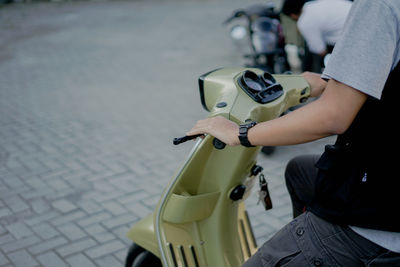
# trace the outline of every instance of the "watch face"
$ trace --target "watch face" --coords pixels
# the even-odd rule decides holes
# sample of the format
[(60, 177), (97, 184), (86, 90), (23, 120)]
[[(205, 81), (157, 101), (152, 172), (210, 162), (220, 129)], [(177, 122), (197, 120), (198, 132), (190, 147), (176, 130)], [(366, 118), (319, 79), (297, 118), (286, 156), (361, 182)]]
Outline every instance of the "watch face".
[(247, 133), (247, 128), (243, 127), (242, 126), (239, 130), (240, 135), (241, 134), (243, 134)]

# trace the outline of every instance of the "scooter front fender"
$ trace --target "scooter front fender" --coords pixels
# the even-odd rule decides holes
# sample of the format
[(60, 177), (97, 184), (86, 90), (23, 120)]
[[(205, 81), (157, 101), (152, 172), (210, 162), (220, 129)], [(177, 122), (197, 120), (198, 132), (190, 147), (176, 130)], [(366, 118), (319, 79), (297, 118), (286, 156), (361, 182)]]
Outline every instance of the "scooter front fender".
[(154, 221), (153, 214), (149, 214), (149, 215), (145, 217), (138, 222), (128, 231), (127, 236), (130, 239), (135, 243), (141, 247), (149, 251), (158, 257), (160, 257), (160, 252), (158, 247), (154, 229)]

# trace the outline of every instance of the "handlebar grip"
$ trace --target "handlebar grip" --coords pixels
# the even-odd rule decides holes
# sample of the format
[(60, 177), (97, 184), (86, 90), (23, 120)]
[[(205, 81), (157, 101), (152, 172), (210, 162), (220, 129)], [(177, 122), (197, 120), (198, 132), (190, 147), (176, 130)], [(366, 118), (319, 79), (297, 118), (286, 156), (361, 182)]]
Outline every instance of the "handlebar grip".
[(173, 139), (173, 143), (174, 145), (178, 145), (187, 141), (192, 140), (203, 135), (204, 134), (198, 134), (196, 135), (186, 136), (175, 138)]

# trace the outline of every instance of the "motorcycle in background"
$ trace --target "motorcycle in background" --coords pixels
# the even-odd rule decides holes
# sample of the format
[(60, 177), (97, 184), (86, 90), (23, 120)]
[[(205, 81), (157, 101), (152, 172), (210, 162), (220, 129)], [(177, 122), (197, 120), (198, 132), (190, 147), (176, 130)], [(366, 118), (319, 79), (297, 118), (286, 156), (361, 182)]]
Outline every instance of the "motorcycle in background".
[(251, 60), (244, 66), (258, 68), (271, 73), (280, 74), (290, 71), (290, 66), (288, 62), (285, 47), (285, 40), (279, 14), (275, 9), (275, 3), (270, 3), (266, 4), (254, 4), (242, 9), (235, 10), (223, 23), (225, 25), (230, 25), (230, 36), (238, 50), (245, 58)]
[[(230, 32), (230, 36), (239, 51), (246, 59), (250, 59), (249, 63), (245, 64), (245, 67), (257, 68), (270, 73), (278, 74), (287, 73), (291, 71), (287, 56), (285, 49), (285, 39), (282, 26), (280, 22), (280, 14), (275, 9), (275, 3), (269, 3), (265, 4), (254, 4), (242, 9), (235, 10), (223, 23), (223, 25), (231, 25)], [(261, 149), (264, 154), (269, 155), (274, 152), (275, 147), (270, 146), (266, 146)]]

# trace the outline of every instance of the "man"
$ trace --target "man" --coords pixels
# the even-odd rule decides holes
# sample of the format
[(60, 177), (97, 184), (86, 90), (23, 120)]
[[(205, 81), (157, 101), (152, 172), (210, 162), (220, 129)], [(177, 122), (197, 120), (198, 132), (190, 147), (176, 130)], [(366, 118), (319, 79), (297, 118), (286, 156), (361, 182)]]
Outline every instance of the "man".
[(307, 2), (304, 0), (285, 0), (281, 12), (290, 17), (297, 22), (297, 27), (304, 38), (310, 51), (315, 54), (323, 56), (333, 47), (340, 37), (345, 21), (352, 4), (352, 2), (345, 0), (318, 0)]
[[(304, 197), (300, 194), (296, 195), (298, 203), (305, 205), (305, 211), (284, 227), (262, 246), (243, 266), (249, 267), (258, 266), (352, 266), (400, 266), (400, 224), (398, 200), (400, 181), (397, 158), (390, 151), (397, 152), (400, 148), (396, 132), (393, 128), (399, 111), (397, 105), (400, 94), (399, 86), (400, 82), (400, 28), (397, 24), (400, 20), (400, 2), (396, 0), (383, 0), (377, 1), (359, 0), (354, 3), (345, 26), (342, 37), (338, 42), (323, 75), (329, 82), (324, 81), (314, 74), (305, 73), (304, 76), (310, 84), (314, 96), (321, 94), (318, 99), (294, 111), (276, 119), (258, 124), (248, 130), (247, 136), (242, 136), (239, 141), (239, 125), (222, 117), (215, 117), (200, 121), (186, 134), (190, 135), (206, 133), (216, 137), (229, 145), (259, 145), (268, 146), (287, 145), (307, 142), (331, 135), (339, 135), (336, 144), (327, 146), (324, 154), (319, 158), (309, 187), (304, 187), (311, 193)], [(314, 168), (312, 161), (311, 167), (297, 164), (297, 170)], [(292, 195), (303, 191), (295, 188)], [(291, 177), (295, 177), (292, 167)]]
[(335, 44), (339, 38), (346, 18), (351, 6), (351, 2), (346, 0), (318, 0), (314, 1), (298, 0), (285, 0), (282, 7), (282, 13), (296, 22), (299, 31), (304, 40), (304, 53), (302, 56), (302, 67), (303, 71), (321, 72), (324, 66), (323, 61), (324, 56), (328, 53), (331, 53)]

